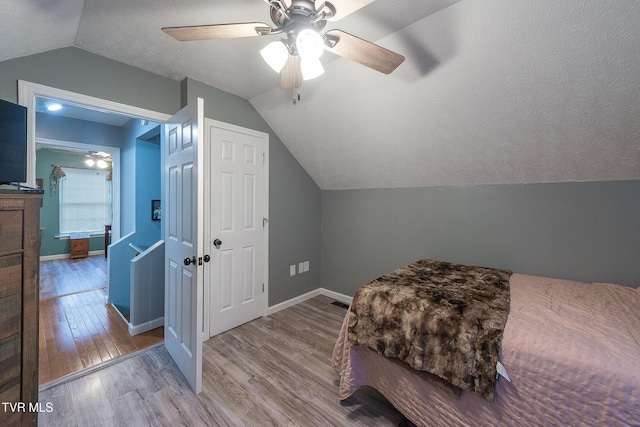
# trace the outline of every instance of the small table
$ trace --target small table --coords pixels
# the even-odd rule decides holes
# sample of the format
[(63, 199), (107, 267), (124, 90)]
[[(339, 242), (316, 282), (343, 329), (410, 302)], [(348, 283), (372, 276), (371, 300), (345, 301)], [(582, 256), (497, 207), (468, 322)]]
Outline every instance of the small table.
[(89, 250), (89, 241), (90, 233), (70, 233), (70, 259), (83, 258), (87, 258)]

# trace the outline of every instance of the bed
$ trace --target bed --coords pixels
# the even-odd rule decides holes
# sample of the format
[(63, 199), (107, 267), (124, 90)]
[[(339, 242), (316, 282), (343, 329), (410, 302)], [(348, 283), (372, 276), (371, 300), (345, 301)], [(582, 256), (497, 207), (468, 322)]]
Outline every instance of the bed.
[[(498, 360), (507, 372), (493, 383), (493, 396), (463, 389), (458, 394), (434, 381), (432, 374), (415, 368), (395, 357), (387, 357), (364, 345), (357, 345), (348, 337), (353, 305), (348, 309), (333, 353), (332, 362), (340, 377), (339, 397), (342, 401), (363, 386), (374, 387), (402, 413), (417, 426), (576, 426), (580, 425), (609, 426), (640, 426), (640, 289), (604, 283), (585, 283), (513, 273), (508, 277), (509, 297), (508, 315), (500, 340)], [(401, 269), (400, 274), (411, 274), (411, 265)], [(384, 276), (375, 282), (385, 282)]]

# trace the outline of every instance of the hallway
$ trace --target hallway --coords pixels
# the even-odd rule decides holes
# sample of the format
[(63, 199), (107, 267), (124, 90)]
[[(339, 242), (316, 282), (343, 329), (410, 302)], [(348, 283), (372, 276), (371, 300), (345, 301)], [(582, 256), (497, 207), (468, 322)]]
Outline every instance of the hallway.
[(40, 267), (39, 380), (39, 385), (42, 387), (79, 372), (131, 354), (162, 342), (164, 338), (162, 327), (134, 336), (129, 335), (126, 323), (111, 305), (106, 304), (107, 260), (101, 256), (95, 256), (83, 259), (42, 261)]

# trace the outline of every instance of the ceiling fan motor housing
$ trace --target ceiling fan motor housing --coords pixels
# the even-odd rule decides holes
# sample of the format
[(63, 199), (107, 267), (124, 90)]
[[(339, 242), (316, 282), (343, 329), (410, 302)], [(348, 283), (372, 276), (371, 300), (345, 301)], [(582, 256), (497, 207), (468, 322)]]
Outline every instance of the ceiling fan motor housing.
[[(323, 29), (326, 24), (322, 11), (316, 11), (314, 0), (293, 0), (288, 9), (284, 9), (284, 4), (280, 1), (275, 1), (271, 3), (270, 16), (275, 25), (283, 29), (287, 32), (304, 28), (310, 28), (319, 31)], [(328, 3), (324, 3), (323, 11)]]
[[(298, 55), (296, 44), (296, 38), (299, 32), (305, 29), (311, 29), (319, 33), (326, 26), (325, 14), (320, 11), (316, 11), (314, 0), (293, 0), (290, 5), (286, 10), (283, 1), (275, 1), (271, 2), (271, 9), (270, 13), (272, 21), (287, 35), (287, 40), (283, 41), (290, 54), (295, 56)], [(323, 11), (328, 7), (332, 12), (331, 6), (326, 6), (329, 4), (324, 2)]]

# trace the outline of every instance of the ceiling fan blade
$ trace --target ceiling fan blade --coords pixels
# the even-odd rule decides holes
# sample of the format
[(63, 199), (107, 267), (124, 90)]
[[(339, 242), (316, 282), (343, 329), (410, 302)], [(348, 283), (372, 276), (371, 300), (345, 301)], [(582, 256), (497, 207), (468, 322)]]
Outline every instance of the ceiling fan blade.
[(373, 0), (329, 0), (324, 2), (330, 4), (335, 10), (335, 14), (331, 17), (327, 18), (328, 21), (336, 21), (343, 18), (375, 1)]
[(405, 59), (405, 57), (389, 50), (340, 30), (331, 30), (324, 34), (328, 40), (335, 43), (332, 47), (325, 45), (325, 49), (331, 52), (348, 59), (354, 61), (388, 75), (397, 68)]
[[(179, 41), (190, 41), (216, 39), (221, 39), (258, 36), (268, 33), (271, 29), (269, 25), (259, 22), (252, 22), (248, 23), (223, 24), (211, 25), (192, 26), (172, 27), (163, 27), (162, 31)], [(261, 31), (256, 30), (261, 29)]]
[(281, 72), (281, 76), (280, 89), (290, 89), (297, 88), (301, 87), (302, 81), (303, 80), (300, 65), (300, 57), (298, 56), (289, 55), (288, 59), (283, 68)]

